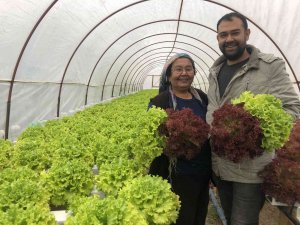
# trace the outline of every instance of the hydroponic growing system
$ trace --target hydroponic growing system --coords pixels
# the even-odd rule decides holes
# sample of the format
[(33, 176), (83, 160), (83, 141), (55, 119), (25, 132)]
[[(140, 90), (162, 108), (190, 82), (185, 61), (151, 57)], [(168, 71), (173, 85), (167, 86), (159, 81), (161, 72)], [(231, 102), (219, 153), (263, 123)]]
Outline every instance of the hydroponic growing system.
[[(221, 54), (216, 39), (216, 25), (219, 18), (230, 12), (239, 12), (247, 18), (251, 32), (249, 43), (258, 47), (261, 51), (274, 54), (285, 61), (287, 71), (296, 91), (300, 96), (300, 42), (297, 38), (300, 34), (300, 1), (268, 0), (253, 1), (243, 0), (102, 0), (0, 0), (0, 190), (0, 224), (56, 224), (61, 221), (51, 211), (64, 210), (64, 224), (170, 224), (176, 220), (180, 206), (179, 198), (172, 192), (168, 183), (160, 178), (147, 175), (150, 162), (163, 151), (167, 138), (157, 132), (157, 128), (167, 117), (166, 111), (155, 108), (147, 110), (150, 97), (156, 95), (162, 69), (167, 59), (175, 53), (182, 52), (187, 53), (195, 60), (196, 74), (193, 85), (207, 92), (209, 68)], [(285, 139), (291, 130), (290, 139), (281, 147), (281, 152), (272, 164), (260, 175), (266, 177), (265, 190), (275, 204), (297, 205), (300, 198), (300, 173), (299, 121), (291, 129), (284, 130), (282, 135)], [(296, 213), (290, 215), (294, 223), (300, 223), (300, 210), (295, 207)], [(280, 165), (291, 170), (287, 171), (279, 170)], [(270, 177), (270, 173), (279, 174), (278, 178)]]

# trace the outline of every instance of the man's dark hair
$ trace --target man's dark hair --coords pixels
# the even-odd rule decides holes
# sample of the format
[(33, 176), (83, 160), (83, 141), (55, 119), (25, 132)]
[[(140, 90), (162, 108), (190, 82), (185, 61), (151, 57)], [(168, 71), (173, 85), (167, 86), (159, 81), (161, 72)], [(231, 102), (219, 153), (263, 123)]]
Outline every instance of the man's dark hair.
[(220, 18), (217, 24), (217, 31), (218, 29), (219, 24), (223, 21), (232, 21), (233, 17), (237, 17), (238, 18), (242, 21), (243, 25), (244, 28), (247, 29), (248, 29), (248, 24), (246, 19), (245, 16), (244, 16), (241, 14), (236, 12), (232, 12), (232, 13), (225, 14), (221, 19)]

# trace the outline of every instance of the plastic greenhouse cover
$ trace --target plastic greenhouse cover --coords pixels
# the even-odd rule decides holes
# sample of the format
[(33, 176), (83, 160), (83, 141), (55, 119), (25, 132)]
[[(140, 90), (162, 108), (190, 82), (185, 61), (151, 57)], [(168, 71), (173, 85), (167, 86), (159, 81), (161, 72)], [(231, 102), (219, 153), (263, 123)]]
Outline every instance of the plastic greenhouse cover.
[(208, 87), (207, 77), (209, 68), (220, 53), (216, 38), (216, 23), (221, 16), (232, 11), (240, 12), (247, 17), (251, 31), (249, 43), (255, 45), (262, 51), (270, 53), (285, 59), (288, 72), (297, 92), (299, 93), (300, 55), (299, 47), (300, 21), (300, 1), (268, 0), (253, 1), (243, 0), (144, 0), (138, 1), (128, 0), (0, 0), (0, 116), (0, 130), (6, 130), (7, 137), (13, 140), (31, 123), (41, 120), (46, 120), (70, 113), (87, 105), (97, 103), (110, 98), (123, 95), (143, 89), (157, 87), (159, 80), (159, 74), (166, 59), (175, 52), (187, 52), (193, 57), (196, 63), (197, 74), (194, 85), (206, 91)]

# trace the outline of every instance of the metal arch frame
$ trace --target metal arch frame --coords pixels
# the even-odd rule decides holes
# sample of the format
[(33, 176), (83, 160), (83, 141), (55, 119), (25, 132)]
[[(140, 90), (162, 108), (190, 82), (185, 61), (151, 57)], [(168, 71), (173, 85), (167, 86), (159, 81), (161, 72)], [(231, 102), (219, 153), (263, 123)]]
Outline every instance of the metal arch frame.
[[(128, 69), (125, 73), (121, 82), (121, 87), (123, 84), (124, 78), (126, 77), (125, 86), (126, 89), (126, 84), (128, 80), (129, 76), (126, 76), (127, 75)], [(175, 47), (162, 47), (160, 48), (152, 49), (144, 53), (145, 54), (146, 54), (152, 51), (159, 50), (157, 49), (172, 48), (172, 49)], [(138, 58), (136, 59), (132, 62), (128, 68), (129, 69), (138, 59)], [(133, 57), (133, 55), (134, 55), (138, 52), (141, 50), (139, 50), (137, 51), (126, 61), (127, 64), (127, 61)], [(199, 66), (203, 72), (205, 75), (205, 73), (201, 66)], [(198, 58), (201, 60), (202, 60), (201, 58), (197, 57)], [(206, 66), (208, 66), (207, 63)]]
[[(153, 65), (158, 64), (163, 65), (165, 61), (163, 58), (162, 60), (160, 60), (154, 61), (146, 65), (141, 71), (143, 74), (146, 74), (154, 68), (157, 67)], [(136, 89), (136, 87), (134, 91), (138, 90)]]
[[(215, 59), (212, 58), (207, 52), (202, 49), (198, 48), (198, 47), (191, 44), (185, 42), (177, 41), (176, 43), (186, 44), (198, 49), (199, 50), (203, 52), (207, 55), (214, 61)], [(172, 41), (163, 41), (161, 42), (157, 42), (147, 45), (144, 47), (138, 50), (141, 50), (153, 45), (163, 43), (174, 42)], [(108, 76), (113, 66), (116, 62), (119, 57), (126, 51), (124, 50), (117, 58), (113, 63), (107, 73), (106, 76)], [(115, 86), (116, 81), (118, 77), (117, 75), (114, 80), (113, 86), (114, 84)], [(137, 50), (135, 53), (131, 55), (131, 56), (138, 52)], [(112, 91), (112, 93), (114, 92), (114, 88)], [(205, 62), (201, 59), (201, 62), (202, 60), (205, 64)], [(126, 49), (128, 49), (127, 47)], [(113, 94), (111, 95), (113, 96)]]
[[(137, 71), (142, 67), (146, 67), (149, 65), (145, 63), (147, 63), (152, 60), (156, 58), (154, 58), (151, 59), (147, 60), (146, 62), (139, 66), (135, 72), (134, 71), (133, 77), (137, 72), (138, 74), (141, 73)], [(129, 86), (129, 90), (130, 88), (130, 86), (134, 86), (136, 84), (135, 82), (131, 83), (130, 81)], [(195, 78), (198, 80), (198, 84), (200, 84), (200, 83), (197, 77)], [(163, 56), (158, 56), (160, 57), (155, 57), (157, 58), (161, 57), (165, 57)], [(124, 90), (126, 89), (126, 85), (124, 89)], [(195, 62), (198, 66), (199, 66), (199, 65)], [(201, 78), (203, 79), (202, 75)], [(138, 77), (137, 75), (136, 78)], [(168, 53), (167, 51), (166, 53)], [(204, 80), (203, 81), (204, 83)], [(125, 95), (125, 92), (124, 93)]]
[[(144, 66), (145, 67), (141, 69), (141, 71), (149, 69), (146, 67), (148, 67), (152, 64), (154, 63), (161, 62), (159, 61), (165, 62), (165, 60), (157, 60), (152, 62), (151, 62), (145, 65), (145, 63), (141, 65), (138, 69), (139, 69)], [(136, 85), (139, 83), (133, 83), (135, 84), (130, 84), (129, 86), (129, 90), (131, 85), (134, 89), (135, 91), (136, 89)], [(163, 57), (165, 56), (158, 56), (160, 57), (156, 57), (148, 60), (146, 63), (152, 60)], [(199, 85), (200, 83), (198, 77), (195, 76), (198, 82)], [(149, 75), (147, 74), (144, 76), (146, 77)], [(126, 91), (124, 88), (124, 92)], [(144, 71), (143, 74), (145, 74)], [(166, 53), (168, 53), (167, 51)], [(141, 73), (140, 71), (139, 73)]]
[[(174, 49), (174, 47), (161, 47), (163, 48), (153, 49), (147, 52), (146, 53), (156, 50), (164, 48), (170, 48)], [(126, 88), (127, 83), (129, 76), (130, 78), (130, 74), (128, 74), (128, 75), (125, 82), (125, 90)], [(203, 67), (199, 65), (199, 66), (203, 72), (206, 77), (207, 77), (207, 76), (203, 69), (201, 68)], [(127, 74), (127, 73), (122, 77), (125, 78)], [(123, 86), (123, 81), (122, 79), (121, 86)], [(203, 60), (202, 59), (198, 57), (202, 62)], [(136, 62), (134, 61), (130, 66), (130, 68), (132, 64)], [(202, 74), (201, 75), (202, 77)], [(131, 85), (131, 82), (130, 83)]]
[(7, 104), (6, 120), (5, 127), (5, 139), (8, 139), (9, 131), (10, 116), (11, 102), (12, 95), (14, 84), (14, 83), (19, 65), (24, 53), (27, 46), (29, 42), (35, 31), (41, 22), (47, 14), (57, 2), (59, 0), (54, 0), (47, 8), (42, 14), (32, 29), (25, 42), (21, 50), (14, 68), (14, 69), (11, 81), (10, 79), (10, 84), (8, 97)]
[[(174, 41), (164, 41), (162, 42), (156, 42), (149, 45), (147, 45), (144, 47), (133, 53), (129, 58), (124, 64), (126, 64), (128, 60), (132, 58), (135, 54), (148, 47), (153, 45), (163, 43), (172, 42)], [(179, 43), (188, 45), (193, 47), (203, 52), (207, 55), (214, 61), (216, 59), (214, 59), (205, 51), (196, 46), (185, 42), (178, 41), (175, 43)], [(113, 85), (115, 85), (116, 81), (118, 77), (119, 74), (119, 72), (115, 78)], [(109, 70), (106, 75), (107, 77), (109, 74), (111, 69), (114, 64), (113, 64), (112, 64), (111, 68)], [(205, 61), (202, 60), (202, 58), (198, 58), (205, 64), (208, 68), (208, 66), (205, 62)], [(121, 86), (123, 82), (123, 80), (125, 76), (123, 76), (123, 78), (121, 82)], [(114, 91), (115, 90), (112, 90), (112, 94)], [(174, 48), (174, 44), (173, 47), (171, 48)], [(117, 61), (113, 62), (115, 63)], [(146, 53), (148, 53), (147, 51)]]
[[(148, 45), (146, 45), (133, 53), (126, 61), (126, 62), (122, 64), (125, 65), (128, 60), (132, 58), (132, 56), (136, 54), (142, 50), (148, 48), (146, 47), (152, 46), (158, 44), (172, 42), (174, 41), (162, 41), (160, 42), (155, 42)], [(123, 50), (114, 61), (110, 68), (106, 74), (106, 77), (108, 77), (111, 70), (114, 65), (121, 55), (128, 49), (130, 48), (128, 46), (124, 51)], [(119, 73), (118, 72), (117, 77), (116, 75), (113, 83), (113, 87), (116, 83), (116, 81), (118, 77)], [(111, 97), (113, 97), (114, 90), (114, 86), (111, 93)], [(145, 53), (147, 53), (154, 50), (158, 50), (156, 49), (152, 49), (149, 51)], [(133, 44), (131, 45), (129, 46), (131, 46), (135, 45)], [(139, 41), (135, 42), (136, 43)], [(161, 47), (164, 48), (166, 47)], [(121, 84), (120, 86), (122, 86)]]
[[(108, 15), (108, 16), (103, 19), (90, 30), (79, 43), (72, 54), (70, 58), (64, 71), (60, 85), (58, 97), (57, 110), (57, 117), (59, 117), (60, 113), (60, 101), (61, 97), (62, 87), (66, 73), (71, 62), (75, 54), (79, 48), (89, 35), (104, 22), (111, 17), (121, 11), (125, 10), (125, 9), (130, 7), (150, 0), (140, 0), (140, 1), (133, 3), (132, 3), (121, 8)], [(86, 86), (89, 86), (89, 82), (88, 85)], [(90, 80), (89, 81), (90, 83)]]
[[(202, 59), (191, 52), (187, 50), (177, 47), (173, 47), (175, 46), (171, 47), (160, 47), (162, 48), (153, 49), (145, 53), (145, 54), (154, 50), (165, 48), (170, 48), (174, 49), (174, 48), (183, 50), (188, 52), (192, 54), (197, 57), (200, 61), (202, 61), (208, 69), (210, 68)], [(199, 66), (203, 72), (204, 74), (204, 76), (205, 74), (207, 79), (208, 77), (204, 71), (202, 67), (203, 66)], [(190, 46), (192, 46), (191, 44)]]
[[(138, 79), (136, 83), (132, 85), (133, 87), (138, 85), (142, 85), (147, 77), (149, 75), (147, 74), (143, 75), (142, 73), (141, 76), (137, 77)], [(199, 80), (197, 75), (195, 73), (194, 81), (193, 81), (194, 83), (199, 85), (200, 87), (201, 85), (201, 84)], [(205, 82), (203, 82), (203, 83), (206, 89), (206, 87)], [(203, 78), (204, 77), (200, 76), (202, 79), (203, 81)], [(195, 78), (197, 80), (197, 84), (195, 80)], [(197, 70), (196, 70), (197, 72), (199, 71)]]
[[(163, 47), (166, 48), (178, 49), (191, 53), (189, 54), (193, 54), (196, 58), (200, 59), (199, 57), (194, 54), (190, 51), (180, 48), (174, 47)], [(205, 72), (202, 67), (203, 66), (200, 66), (195, 60), (195, 63), (202, 71), (206, 77), (207, 79), (207, 76)], [(136, 73), (136, 71), (131, 78), (129, 82), (129, 85), (131, 85), (133, 78)], [(125, 88), (126, 90), (126, 85), (129, 77), (127, 75), (127, 78), (125, 82)], [(206, 66), (209, 68), (207, 64)], [(133, 61), (132, 65), (134, 63)], [(125, 73), (124, 77), (126, 75)], [(135, 82), (135, 79), (134, 80)], [(204, 83), (204, 80), (203, 81)]]
[[(170, 52), (166, 51), (168, 52), (158, 52), (151, 55), (149, 55), (145, 57), (144, 58), (143, 60), (154, 55), (161, 54), (167, 54)], [(123, 77), (125, 77), (125, 76), (129, 70), (129, 69), (134, 70), (130, 68), (133, 64), (134, 63), (138, 60), (138, 58), (134, 60), (127, 69)], [(119, 94), (121, 94), (122, 88), (123, 87), (122, 82), (120, 86), (120, 90)], [(157, 56), (156, 58), (165, 58), (165, 56), (159, 55), (161, 56)], [(123, 94), (125, 94), (126, 86), (126, 85), (124, 85)], [(143, 61), (141, 59), (141, 61), (139, 63)], [(136, 63), (136, 65), (134, 67), (138, 65)], [(158, 48), (161, 49), (163, 48)], [(157, 50), (159, 49), (154, 49)], [(126, 84), (126, 82), (124, 83)]]
[(180, 22), (179, 22), (181, 18), (182, 9), (183, 5), (183, 0), (181, 0), (181, 3), (179, 11), (178, 20), (177, 25), (176, 32), (173, 44), (173, 47), (170, 52), (166, 59), (167, 60), (170, 56), (171, 52), (172, 52), (175, 45), (175, 43), (177, 39), (178, 32), (179, 30)]
[(144, 74), (146, 74), (150, 71), (156, 68), (158, 67), (156, 66), (154, 67), (153, 65), (155, 64), (161, 66), (163, 66), (165, 61), (166, 60), (158, 60), (154, 61), (146, 65)]
[[(122, 54), (128, 49), (132, 46), (140, 41), (150, 37), (161, 35), (170, 34), (176, 34), (174, 33), (160, 33), (162, 34), (157, 34), (148, 36), (137, 41), (132, 44), (120, 53), (118, 57), (115, 60), (111, 67), (113, 66), (113, 65)], [(181, 36), (187, 37), (195, 40), (198, 41), (206, 46), (216, 53), (219, 57), (220, 54), (210, 46), (204, 42), (191, 36), (183, 34), (178, 34)], [(128, 58), (118, 72), (116, 78), (115, 76), (114, 86), (116, 81), (119, 76), (120, 72), (123, 68), (124, 66), (131, 57), (129, 58)], [(207, 52), (201, 49), (198, 50), (205, 52), (204, 53), (214, 60)], [(123, 83), (124, 76), (123, 78), (121, 83)], [(105, 75), (108, 76), (108, 73)]]
[[(133, 85), (134, 86), (135, 85), (134, 90), (137, 90), (137, 87), (135, 86), (140, 85), (141, 86), (144, 82), (148, 75), (148, 74), (143, 75), (143, 73), (140, 77), (140, 78), (137, 83)], [(199, 86), (200, 84), (200, 83), (198, 78), (195, 74), (195, 78), (197, 79), (198, 83)], [(204, 85), (205, 87), (205, 84)], [(141, 87), (140, 88), (141, 90)]]
[[(144, 26), (156, 23), (165, 22), (176, 22), (179, 20), (175, 19), (166, 19), (162, 20), (152, 21), (138, 26), (126, 32), (122, 35), (120, 36), (114, 41), (109, 45), (99, 58), (96, 63), (90, 75), (90, 77), (87, 86), (87, 93), (88, 91), (90, 82), (95, 70), (99, 63), (102, 58), (109, 49), (119, 40), (123, 37), (135, 30), (139, 28), (144, 27)], [(179, 21), (195, 24), (199, 26), (201, 26), (213, 31), (213, 32), (217, 32), (211, 28), (208, 27), (202, 24), (185, 20), (181, 20)], [(103, 99), (104, 88), (102, 88), (101, 99), (102, 101)], [(107, 78), (106, 76), (103, 85), (104, 87), (105, 85)]]
[[(106, 48), (97, 61), (90, 75), (87, 86), (86, 93), (86, 97), (87, 97), (89, 89), (89, 86), (95, 70), (97, 67), (100, 61), (107, 51), (119, 40), (123, 37), (135, 30), (141, 27), (155, 23), (159, 22), (176, 21), (178, 20), (174, 19), (171, 19), (173, 20), (161, 20), (149, 22), (145, 24), (143, 24), (139, 26), (135, 27), (132, 29), (126, 32), (120, 36), (115, 40)], [(104, 89), (103, 87), (102, 89), (101, 96), (101, 100), (103, 100)], [(103, 86), (104, 88), (107, 79), (107, 77), (106, 76), (104, 80)]]
[[(177, 23), (177, 26), (175, 36), (173, 43), (173, 45), (172, 50), (171, 50), (166, 58), (167, 59), (169, 58), (171, 51), (172, 53), (173, 48), (174, 48), (178, 33), (179, 29), (179, 27), (180, 21), (179, 23), (181, 16), (182, 8), (183, 4), (183, 0), (181, 0), (179, 12)], [(126, 89), (126, 81), (125, 84), (125, 88), (123, 89)], [(121, 82), (121, 86), (122, 88), (122, 84)], [(105, 86), (103, 86), (103, 90), (104, 88)], [(105, 81), (104, 84), (105, 85)], [(126, 80), (127, 82), (127, 79)]]
[(252, 20), (250, 19), (242, 13), (236, 10), (221, 3), (216, 2), (212, 0), (203, 0), (220, 6), (221, 6), (235, 12), (237, 12), (245, 16), (247, 20), (251, 22), (253, 24), (273, 43), (282, 55), (287, 63), (294, 77), (299, 90), (300, 92), (300, 82), (299, 82), (295, 73), (289, 61), (281, 49), (277, 44), (272, 38), (272, 37), (268, 35), (268, 33), (264, 31), (261, 27)]
[[(144, 76), (142, 77), (145, 77), (146, 80), (146, 76), (147, 77), (150, 70), (151, 69), (152, 71), (153, 67), (153, 66), (144, 72)], [(141, 87), (138, 87), (136, 84), (136, 88), (135, 86), (134, 90), (137, 91), (141, 89)], [(165, 61), (165, 60), (164, 59), (164, 61)], [(149, 65), (148, 64), (148, 66), (149, 66)], [(139, 84), (139, 86), (140, 86), (140, 85)]]
[[(130, 65), (124, 75), (123, 77), (124, 79), (128, 71), (131, 67), (139, 58), (138, 58), (134, 60)], [(169, 48), (173, 48), (171, 47), (160, 47), (162, 48), (153, 49), (147, 52), (146, 53), (160, 49)], [(159, 54), (161, 53), (154, 53), (154, 54), (146, 56), (145, 58), (144, 56), (144, 59), (140, 60), (141, 61), (137, 63), (139, 63), (143, 61), (145, 59), (149, 57), (153, 55)], [(127, 83), (129, 76), (127, 76), (125, 83), (124, 90), (126, 89)], [(205, 73), (201, 66), (197, 64), (200, 67), (204, 74), (205, 74)], [(122, 79), (121, 86), (122, 87), (123, 85), (123, 81)], [(131, 80), (129, 83), (130, 86), (131, 82)], [(163, 52), (166, 53), (170, 53), (168, 52)], [(136, 65), (134, 67), (138, 65), (136, 63)], [(131, 72), (133, 70), (132, 68)], [(125, 94), (125, 92), (122, 93)]]
[[(15, 65), (13, 73), (12, 78), (10, 81), (9, 94), (8, 93), (7, 108), (6, 116), (5, 129), (5, 139), (8, 139), (9, 130), (10, 116), (11, 103), (12, 93), (17, 71), (25, 50), (34, 32), (46, 15), (53, 7), (58, 1), (59, 0), (54, 0), (47, 8), (43, 13), (36, 23), (34, 27), (33, 27), (24, 44)], [(117, 10), (105, 18), (88, 33), (87, 34), (81, 41), (71, 56), (68, 62), (63, 75), (62, 80), (60, 84), (60, 90), (58, 98), (58, 103), (57, 116), (59, 116), (59, 112), (60, 100), (62, 86), (65, 75), (68, 67), (73, 57), (80, 46), (83, 42), (94, 29), (103, 22), (110, 17), (115, 14), (127, 8), (137, 4), (145, 2), (151, 0), (142, 0), (137, 2), (133, 3), (121, 8), (121, 9)]]
[[(139, 85), (142, 86), (142, 85), (147, 77), (148, 77), (148, 74), (144, 74), (146, 75), (141, 75), (139, 80), (138, 81), (135, 85)], [(200, 83), (197, 76), (194, 77), (198, 80), (198, 84), (200, 87)], [(134, 90), (134, 91), (137, 90), (137, 86)], [(204, 85), (205, 87), (205, 83), (204, 81)], [(141, 86), (140, 89), (142, 88)], [(199, 72), (198, 70), (197, 72)]]
[[(159, 52), (148, 56), (143, 59), (143, 60), (152, 56), (155, 55), (163, 53), (167, 53), (167, 54), (170, 52)], [(127, 84), (126, 86), (125, 84), (123, 94), (125, 94)], [(158, 58), (165, 57), (163, 56), (157, 56), (159, 57), (155, 57)], [(196, 61), (195, 64), (199, 67), (200, 67)], [(144, 62), (138, 69), (145, 64)], [(201, 77), (203, 81), (204, 84), (203, 76), (201, 76)], [(129, 86), (130, 86), (132, 85), (130, 81)], [(151, 60), (151, 59), (147, 61), (146, 62), (146, 63)], [(133, 75), (135, 75), (137, 71), (133, 73), (135, 74)], [(122, 90), (122, 86), (121, 84), (121, 89), (119, 90)], [(197, 76), (196, 79), (198, 80)], [(171, 48), (170, 46), (169, 48)], [(154, 57), (153, 59), (155, 59)], [(137, 66), (136, 64), (135, 66)], [(198, 82), (199, 84), (199, 81)]]
[[(164, 59), (159, 59), (161, 60), (157, 60), (147, 65), (152, 68), (151, 69), (152, 71), (153, 67), (152, 64), (156, 64), (156, 65), (160, 64), (163, 65), (165, 61)], [(121, 88), (121, 85), (117, 85), (117, 87)], [(121, 92), (121, 90), (119, 90), (117, 91)]]
[[(147, 38), (160, 35), (174, 34), (176, 33), (158, 33), (160, 34), (151, 35), (138, 40), (138, 41), (135, 42), (122, 51), (114, 61), (109, 70), (106, 76), (108, 76), (108, 74), (113, 66), (123, 53), (135, 44), (141, 41), (146, 39)], [(210, 46), (202, 41), (191, 36), (186, 35), (178, 33), (178, 35), (179, 35), (191, 38), (196, 40), (205, 45), (211, 49), (219, 56), (220, 54), (217, 52)], [(199, 47), (193, 46), (195, 47), (204, 53), (213, 60), (216, 60), (212, 58), (212, 56), (202, 49), (198, 48)], [(118, 77), (117, 75), (114, 81), (114, 85)], [(184, 43), (186, 42), (181, 42), (177, 41), (177, 43)], [(145, 48), (149, 46), (148, 44)], [(172, 42), (174, 41), (170, 41), (168, 42)], [(189, 44), (189, 45), (194, 46), (190, 44)], [(160, 42), (155, 42), (158, 43)], [(189, 43), (185, 43), (187, 44)], [(154, 44), (150, 44), (152, 45)], [(118, 74), (119, 76), (119, 73)]]
[[(190, 51), (180, 48), (176, 47), (172, 47), (172, 49), (177, 49), (182, 50), (191, 54), (195, 56), (194, 57), (201, 59), (199, 57)], [(134, 81), (133, 78), (136, 73), (136, 71), (131, 78), (130, 83), (129, 81), (129, 86), (131, 85), (133, 79), (133, 84), (134, 83), (135, 83), (137, 77), (134, 78)], [(207, 79), (208, 77), (201, 66), (195, 61), (194, 61), (197, 66), (201, 69), (206, 77)], [(202, 78), (204, 86), (205, 86), (205, 90), (206, 88), (206, 86), (202, 75), (201, 74), (200, 72), (201, 77), (200, 75), (201, 79)], [(125, 83), (125, 86), (126, 84), (128, 79), (127, 79)], [(198, 80), (198, 84), (200, 84), (199, 82)], [(126, 89), (126, 86), (125, 87), (124, 89)], [(207, 66), (209, 69), (208, 65)], [(167, 48), (169, 48), (168, 46)]]

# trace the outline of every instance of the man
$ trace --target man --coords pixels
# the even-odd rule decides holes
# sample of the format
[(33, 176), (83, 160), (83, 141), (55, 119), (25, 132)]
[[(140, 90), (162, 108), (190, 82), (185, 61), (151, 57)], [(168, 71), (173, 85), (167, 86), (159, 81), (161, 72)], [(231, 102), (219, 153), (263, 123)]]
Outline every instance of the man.
[[(207, 122), (211, 123), (213, 119), (212, 115), (214, 111), (220, 107), (225, 103), (229, 103), (232, 98), (236, 98), (243, 92), (247, 90), (255, 94), (264, 93), (271, 94), (278, 98), (282, 101), (283, 108), (295, 118), (299, 117), (300, 111), (300, 104), (298, 96), (295, 92), (285, 68), (284, 61), (270, 54), (261, 53), (255, 46), (247, 45), (250, 33), (245, 16), (237, 13), (230, 13), (223, 16), (217, 23), (217, 38), (220, 50), (223, 54), (214, 64), (210, 70), (209, 81)], [(262, 179), (257, 174), (267, 164), (272, 160), (273, 154), (265, 152), (262, 156), (253, 159), (245, 160), (239, 163), (234, 163), (218, 156), (212, 152), (212, 163), (215, 181), (218, 189), (222, 207), (223, 207), (227, 221), (229, 225), (259, 225), (259, 213), (264, 203), (265, 196), (261, 190)]]

